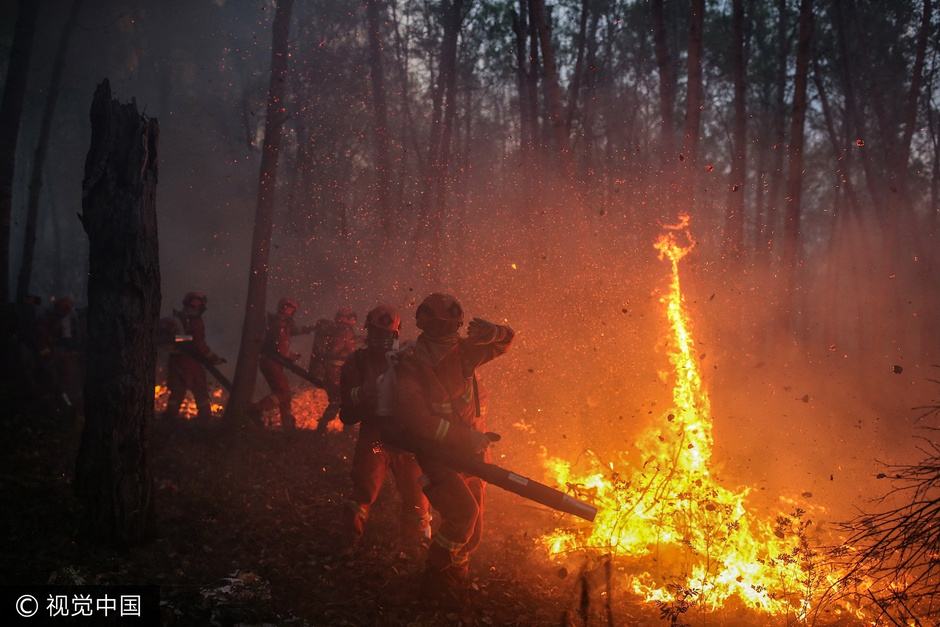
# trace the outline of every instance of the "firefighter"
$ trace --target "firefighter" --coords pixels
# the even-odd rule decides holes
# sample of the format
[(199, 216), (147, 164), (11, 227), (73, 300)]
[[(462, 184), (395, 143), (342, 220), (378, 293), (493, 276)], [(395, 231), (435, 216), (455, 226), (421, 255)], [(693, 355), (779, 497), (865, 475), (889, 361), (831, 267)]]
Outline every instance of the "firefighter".
[(283, 431), (293, 431), (297, 425), (292, 412), (291, 401), (292, 394), (283, 366), (275, 360), (274, 355), (294, 362), (300, 358), (300, 354), (291, 352), (290, 345), (292, 336), (311, 333), (312, 327), (307, 326), (297, 327), (294, 320), (294, 315), (298, 308), (298, 303), (291, 298), (283, 297), (278, 302), (276, 312), (268, 315), (267, 330), (262, 346), (262, 351), (259, 360), (259, 368), (270, 388), (270, 394), (251, 406), (250, 412), (256, 421), (260, 421), (262, 411), (278, 407)]
[(318, 422), (317, 431), (325, 434), (328, 425), (338, 414), (341, 406), (340, 377), (342, 367), (346, 360), (358, 347), (360, 339), (356, 332), (357, 315), (350, 307), (341, 307), (336, 313), (333, 321), (322, 319), (318, 321), (314, 329), (315, 333), (309, 370), (311, 374), (324, 382), (329, 402)]
[(369, 312), (365, 321), (366, 346), (353, 352), (346, 361), (341, 372), (341, 408), (340, 417), (345, 426), (361, 423), (352, 464), (353, 495), (346, 508), (344, 525), (349, 547), (355, 547), (361, 539), (370, 511), (383, 485), (387, 473), (391, 470), (402, 501), (400, 531), (403, 547), (409, 551), (417, 549), (430, 539), (430, 515), (428, 501), (422, 490), (420, 479), (422, 473), (413, 454), (389, 447), (381, 441), (382, 424), (376, 414), (377, 387), (376, 381), (388, 367), (387, 354), (397, 349), (401, 320), (399, 315), (391, 306), (380, 304)]
[[(421, 332), (413, 348), (400, 352), (391, 378), (393, 389), (390, 401), (380, 397), (381, 413), (389, 402), (396, 426), (406, 438), (416, 438), (432, 444), (439, 452), (476, 456), (482, 459), (491, 440), (486, 432), (475, 370), (481, 365), (506, 352), (514, 336), (511, 328), (475, 318), (468, 324), (467, 337), (459, 337), (458, 332), (464, 321), (464, 313), (458, 301), (451, 295), (435, 293), (424, 299), (416, 312), (416, 323)], [(467, 581), (469, 557), (478, 545), (481, 537), (484, 500), (484, 484), (480, 479), (457, 472), (420, 454), (417, 459), (427, 481), (424, 491), (442, 519), (429, 548), (424, 581), (426, 592), (432, 596), (452, 598), (460, 593)], [(379, 385), (385, 387), (386, 377)]]
[(201, 292), (188, 292), (183, 298), (181, 311), (174, 310), (173, 315), (178, 321), (183, 334), (192, 337), (189, 341), (182, 343), (170, 353), (167, 369), (167, 385), (169, 389), (169, 397), (164, 417), (172, 420), (178, 418), (180, 408), (188, 390), (192, 393), (197, 409), (197, 419), (203, 422), (208, 421), (212, 416), (206, 373), (203, 363), (207, 362), (214, 365), (225, 363), (226, 360), (215, 354), (206, 343), (206, 333), (203, 315), (207, 309), (207, 295)]

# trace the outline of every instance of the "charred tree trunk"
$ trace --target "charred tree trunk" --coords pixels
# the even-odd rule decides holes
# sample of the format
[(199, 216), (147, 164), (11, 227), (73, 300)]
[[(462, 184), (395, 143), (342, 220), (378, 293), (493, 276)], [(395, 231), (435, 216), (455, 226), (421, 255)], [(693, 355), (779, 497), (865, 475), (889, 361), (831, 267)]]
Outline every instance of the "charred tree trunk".
[(546, 87), (547, 103), (549, 116), (555, 148), (559, 154), (564, 172), (569, 172), (566, 166), (570, 163), (569, 146), (563, 107), (561, 88), (559, 82), (553, 43), (551, 39), (551, 32), (546, 18), (544, 0), (531, 0), (531, 5), (533, 9), (533, 22), (538, 34)]
[(772, 121), (773, 144), (769, 169), (770, 177), (765, 216), (760, 232), (757, 251), (760, 255), (768, 255), (773, 249), (775, 240), (784, 180), (784, 157), (786, 142), (785, 112), (786, 108), (787, 59), (789, 54), (789, 39), (786, 0), (777, 0), (777, 19), (775, 79), (774, 102)]
[(58, 99), (68, 44), (76, 19), (84, 0), (73, 0), (70, 10), (58, 42), (53, 62), (49, 90), (43, 111), (37, 144), (33, 160), (29, 189), (23, 248), (17, 287), (17, 300), (21, 300), (28, 294), (31, 279), (38, 221), (40, 195), (43, 182), (43, 171), (51, 130), (52, 120)]
[(31, 52), (38, 12), (39, 2), (35, 0), (19, 0), (17, 12), (17, 19), (9, 59), (7, 75), (0, 104), (0, 303), (6, 303), (10, 296), (10, 286), (12, 203), (13, 185), (17, 142), (29, 68)]
[(662, 162), (664, 167), (674, 159), (674, 138), (675, 126), (674, 115), (676, 82), (671, 55), (669, 49), (666, 31), (664, 9), (664, 0), (652, 0), (651, 7), (655, 53), (658, 70), (659, 80), (660, 112), (661, 121), (660, 146)]
[(257, 374), (258, 360), (265, 330), (265, 314), (268, 264), (272, 232), (277, 170), (281, 140), (281, 130), (285, 118), (284, 101), (287, 75), (288, 41), (293, 0), (278, 0), (273, 25), (271, 73), (267, 103), (264, 141), (261, 162), (245, 312), (240, 345), (231, 394), (225, 413), (226, 421), (233, 426), (246, 425), (247, 408), (253, 394)]
[(733, 0), (732, 31), (732, 48), (731, 53), (734, 81), (734, 119), (732, 145), (732, 156), (729, 186), (729, 195), (726, 212), (725, 236), (726, 252), (732, 258), (738, 258), (743, 250), (744, 228), (744, 200), (746, 188), (747, 156), (746, 72), (745, 49), (745, 23), (744, 0)]
[(76, 470), (76, 491), (84, 506), (82, 532), (90, 539), (123, 546), (139, 543), (147, 535), (152, 516), (152, 481), (147, 450), (149, 426), (152, 419), (156, 351), (154, 337), (161, 301), (156, 206), (158, 123), (139, 114), (135, 103), (121, 104), (113, 100), (107, 79), (97, 88), (91, 109), (92, 139), (86, 161), (81, 219), (89, 240), (89, 264), (85, 409), (86, 416)]
[(687, 94), (683, 149), (686, 164), (684, 182), (685, 208), (690, 209), (694, 206), (696, 198), (696, 187), (699, 139), (704, 98), (702, 76), (703, 31), (704, 27), (705, 0), (692, 0), (691, 4), (687, 67)]
[(792, 300), (796, 269), (799, 260), (802, 182), (803, 172), (804, 125), (807, 105), (807, 82), (814, 24), (812, 0), (800, 0), (799, 29), (793, 102), (788, 150), (788, 163), (786, 197), (786, 207), (782, 264), (790, 282), (790, 296)]
[(390, 202), (390, 175), (391, 166), (389, 152), (389, 127), (383, 61), (383, 49), (381, 29), (381, 23), (384, 13), (384, 8), (380, 7), (379, 0), (367, 0), (366, 9), (368, 28), (370, 76), (372, 89), (375, 154), (376, 158), (377, 193), (378, 209), (383, 232), (386, 238), (392, 238), (397, 218)]

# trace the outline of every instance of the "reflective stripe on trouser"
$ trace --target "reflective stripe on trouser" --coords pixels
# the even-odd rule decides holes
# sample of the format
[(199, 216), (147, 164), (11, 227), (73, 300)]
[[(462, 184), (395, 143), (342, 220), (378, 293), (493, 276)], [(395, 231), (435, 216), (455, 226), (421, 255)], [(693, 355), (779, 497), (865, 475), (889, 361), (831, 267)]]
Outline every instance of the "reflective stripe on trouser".
[(424, 489), (432, 506), (441, 514), (441, 525), (434, 535), (432, 543), (445, 550), (429, 553), (428, 564), (429, 569), (440, 569), (464, 563), (479, 544), (482, 531), (482, 517), (484, 505), (484, 483), (477, 478), (465, 476), (431, 460), (421, 459), (421, 466), (431, 483)]

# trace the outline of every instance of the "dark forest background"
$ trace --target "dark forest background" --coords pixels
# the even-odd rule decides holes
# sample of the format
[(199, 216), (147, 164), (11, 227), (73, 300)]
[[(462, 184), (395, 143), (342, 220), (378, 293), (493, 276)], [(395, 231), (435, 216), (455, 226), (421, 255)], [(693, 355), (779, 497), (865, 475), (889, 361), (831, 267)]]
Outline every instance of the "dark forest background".
[[(519, 331), (519, 349), (495, 370), (491, 389), (498, 428), (565, 453), (591, 446), (625, 449), (626, 434), (642, 428), (651, 404), (667, 402), (664, 319), (658, 297), (669, 273), (651, 246), (662, 226), (689, 212), (698, 247), (683, 264), (687, 298), (716, 407), (716, 438), (733, 475), (787, 468), (782, 485), (804, 469), (811, 482), (834, 474), (833, 441), (865, 468), (876, 457), (905, 456), (915, 426), (908, 409), (930, 393), (924, 381), (940, 358), (937, 227), (940, 222), (939, 13), (930, 1), (796, 0), (715, 1), (513, 0), (308, 1), (293, 3), (268, 302), (288, 293), (301, 301), (300, 318), (326, 317), (347, 302), (361, 313), (381, 298), (403, 308), (408, 337), (413, 304), (432, 288), (458, 293), (471, 313), (508, 321)], [(268, 91), (275, 2), (220, 0), (165, 2), (40, 2), (17, 147), (12, 209), (10, 290), (83, 299), (88, 256), (79, 220), (82, 164), (89, 140), (88, 111), (94, 86), (108, 76), (115, 93), (161, 121), (160, 176), (157, 194), (165, 314), (188, 289), (209, 292), (209, 344), (234, 362), (242, 322)], [(30, 184), (48, 100), (57, 91), (38, 193), (35, 252), (28, 286), (19, 286)], [(14, 34), (16, 3), (4, 2), (0, 22), (0, 73), (5, 74)], [(602, 444), (589, 437), (599, 426), (625, 436)], [(55, 76), (57, 43), (68, 33), (60, 78)], [(768, 439), (780, 444), (774, 456), (761, 455)], [(846, 484), (829, 488), (834, 499), (846, 497)]]

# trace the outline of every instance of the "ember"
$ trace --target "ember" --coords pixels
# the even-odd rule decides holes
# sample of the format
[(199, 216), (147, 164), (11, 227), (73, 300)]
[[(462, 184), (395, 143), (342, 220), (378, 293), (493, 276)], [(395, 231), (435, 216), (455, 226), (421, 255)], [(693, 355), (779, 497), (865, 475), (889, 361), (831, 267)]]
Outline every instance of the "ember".
[[(545, 463), (558, 484), (580, 495), (592, 498), (600, 510), (593, 528), (557, 530), (541, 539), (553, 557), (576, 549), (633, 557), (654, 556), (658, 565), (654, 572), (643, 572), (632, 577), (629, 587), (639, 595), (663, 608), (697, 605), (711, 611), (737, 599), (749, 608), (768, 614), (807, 617), (824, 594), (832, 594), (839, 576), (811, 547), (806, 534), (811, 524), (804, 510), (797, 507), (788, 515), (765, 519), (747, 510), (745, 501), (750, 489), (732, 490), (718, 483), (711, 474), (713, 439), (709, 397), (698, 370), (689, 319), (684, 309), (678, 264), (696, 245), (689, 231), (689, 216), (682, 215), (677, 224), (667, 226), (655, 244), (661, 259), (670, 262), (672, 274), (668, 292), (661, 298), (672, 330), (670, 359), (675, 375), (671, 407), (663, 412), (661, 423), (649, 427), (637, 440), (640, 464), (623, 461), (623, 468), (594, 460), (589, 471), (577, 474), (568, 462), (553, 457)], [(862, 614), (856, 609), (849, 609), (856, 617)]]

